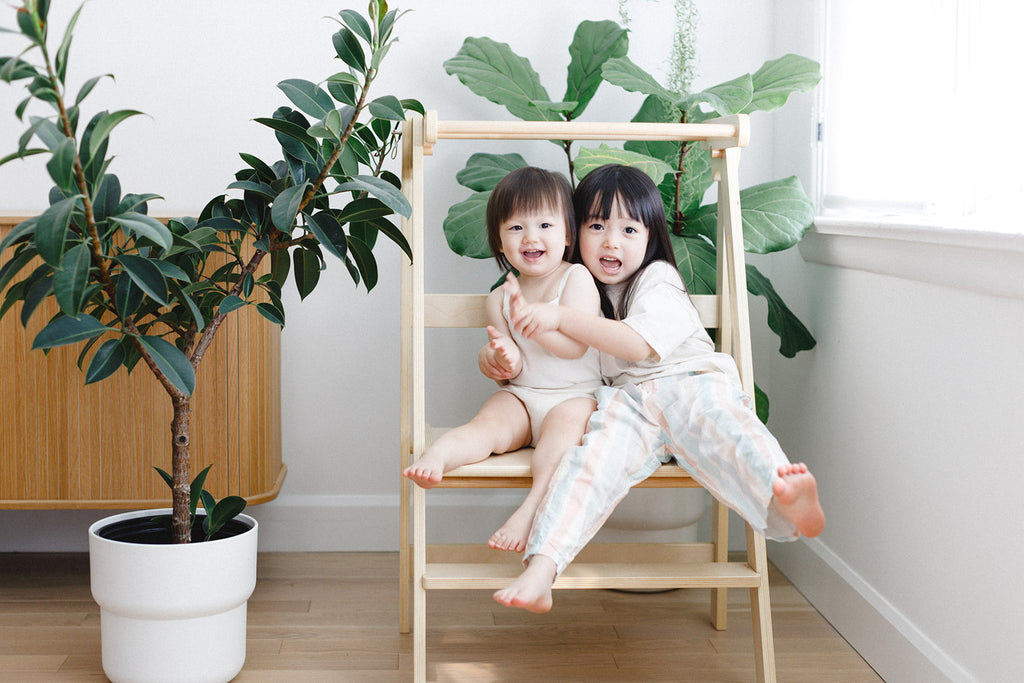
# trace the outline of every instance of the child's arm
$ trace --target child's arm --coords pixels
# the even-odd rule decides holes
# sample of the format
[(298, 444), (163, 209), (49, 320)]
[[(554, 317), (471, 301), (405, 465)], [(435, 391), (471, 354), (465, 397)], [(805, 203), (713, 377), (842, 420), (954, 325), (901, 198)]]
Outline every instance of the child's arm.
[[(598, 318), (600, 314), (600, 296), (589, 273), (582, 269), (577, 269), (571, 273), (562, 291), (560, 299), (563, 307), (577, 312), (582, 316)], [(531, 337), (552, 354), (560, 358), (572, 359), (582, 357), (589, 348), (587, 344), (578, 340), (556, 328), (551, 328), (538, 331)], [(518, 298), (523, 301), (518, 281), (510, 275), (503, 286), (510, 294), (510, 302)]]
[(492, 326), (488, 326), (487, 331), (490, 339), (489, 343), (482, 347), (478, 355), (478, 364), (482, 373), (500, 384), (504, 384), (519, 375), (522, 370), (522, 362), (520, 350), (510, 336), (501, 334)]
[(501, 312), (502, 302), (502, 291), (496, 288), (488, 297), (486, 305), (489, 324), (487, 328), (489, 342), (482, 347), (478, 355), (478, 366), (483, 374), (499, 383), (503, 384), (519, 375), (522, 370), (522, 360), (520, 350), (511, 337), (510, 332)]
[(519, 292), (515, 290), (510, 301), (510, 313), (513, 324), (527, 339), (552, 330), (556, 330), (577, 341), (626, 361), (636, 362), (648, 358), (654, 351), (641, 335), (621, 321), (590, 315), (572, 307), (542, 303), (531, 304), (525, 301)]

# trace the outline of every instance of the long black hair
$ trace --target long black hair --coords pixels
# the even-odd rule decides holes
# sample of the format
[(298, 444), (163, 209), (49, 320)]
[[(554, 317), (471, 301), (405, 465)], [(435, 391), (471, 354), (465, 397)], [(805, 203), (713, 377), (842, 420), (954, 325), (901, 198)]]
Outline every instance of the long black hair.
[[(675, 268), (676, 262), (669, 235), (667, 220), (660, 191), (651, 178), (644, 172), (632, 167), (618, 164), (607, 164), (592, 171), (580, 181), (574, 195), (575, 213), (582, 226), (592, 219), (609, 220), (614, 203), (618, 202), (621, 211), (645, 226), (648, 232), (647, 248), (641, 266), (627, 279), (625, 291), (617, 310), (613, 307), (601, 282), (597, 282), (601, 297), (602, 311), (605, 317), (620, 320), (626, 317), (629, 301), (639, 277), (650, 263), (657, 261), (666, 261)], [(577, 242), (570, 260), (577, 263), (583, 263)]]
[(564, 175), (535, 167), (521, 167), (512, 171), (499, 181), (490, 195), (486, 208), (486, 222), (488, 242), (495, 259), (503, 270), (512, 270), (512, 266), (501, 251), (500, 224), (516, 213), (530, 213), (548, 210), (562, 213), (568, 244), (562, 256), (563, 261), (571, 253), (576, 241), (577, 226), (573, 210), (572, 189)]

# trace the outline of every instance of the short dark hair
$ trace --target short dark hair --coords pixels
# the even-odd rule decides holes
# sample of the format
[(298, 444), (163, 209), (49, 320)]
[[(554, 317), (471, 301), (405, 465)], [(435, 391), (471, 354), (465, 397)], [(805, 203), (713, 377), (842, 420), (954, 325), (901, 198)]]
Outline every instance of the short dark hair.
[(522, 167), (512, 171), (496, 184), (488, 200), (486, 210), (486, 222), (488, 242), (495, 259), (504, 270), (511, 270), (512, 266), (501, 251), (500, 224), (517, 212), (529, 213), (546, 209), (562, 211), (568, 243), (562, 259), (567, 260), (575, 245), (577, 229), (573, 207), (572, 187), (563, 175), (535, 167)]
[[(616, 201), (625, 213), (645, 226), (648, 232), (648, 242), (643, 261), (637, 271), (630, 277), (618, 311), (613, 311), (602, 286), (598, 281), (602, 299), (602, 310), (606, 317), (621, 319), (625, 317), (631, 295), (638, 277), (651, 262), (658, 260), (666, 261), (676, 268), (676, 262), (672, 246), (661, 192), (650, 177), (640, 169), (620, 164), (607, 164), (594, 169), (581, 180), (574, 194), (574, 210), (581, 223), (596, 218), (607, 220)], [(577, 244), (573, 251), (572, 262), (582, 262)]]

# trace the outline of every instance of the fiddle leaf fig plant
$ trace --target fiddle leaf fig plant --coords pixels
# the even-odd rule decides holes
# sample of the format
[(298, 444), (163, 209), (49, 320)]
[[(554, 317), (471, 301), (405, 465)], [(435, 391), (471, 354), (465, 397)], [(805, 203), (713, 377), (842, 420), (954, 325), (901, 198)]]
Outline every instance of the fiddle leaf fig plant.
[(397, 40), (392, 32), (402, 13), (389, 9), (386, 0), (369, 0), (367, 17), (348, 8), (337, 13), (338, 31), (332, 35), (334, 54), (344, 65), (319, 82), (288, 78), (277, 85), (291, 104), (255, 121), (272, 130), (281, 148), (281, 158), (270, 162), (242, 152), (244, 165), (224, 192), (211, 200), (197, 216), (161, 221), (149, 216), (148, 205), (158, 194), (124, 192), (120, 179), (112, 173), (111, 136), (117, 127), (140, 112), (131, 109), (86, 114), (86, 99), (106, 76), (90, 77), (75, 91), (68, 90), (73, 30), (82, 8), (75, 12), (53, 50), (48, 0), (23, 0), (15, 11), (16, 28), (2, 31), (21, 35), (28, 45), (18, 56), (0, 57), (0, 81), (25, 84), (27, 94), (14, 113), (26, 128), (15, 151), (0, 159), (0, 165), (39, 154), (49, 157), (45, 165), (52, 182), (48, 209), (16, 226), (0, 243), (0, 317), (21, 302), (21, 322), (26, 325), (44, 299), (55, 298), (58, 310), (35, 337), (32, 346), (45, 351), (61, 345), (84, 344), (78, 361), (88, 383), (101, 381), (123, 367), (128, 373), (142, 363), (166, 391), (172, 406), (172, 473), (163, 475), (172, 489), (174, 542), (188, 543), (198, 499), (206, 509), (206, 534), (244, 508), (231, 495), (218, 502), (202, 489), (208, 467), (193, 481), (190, 476), (191, 397), (196, 388), (196, 372), (227, 316), (249, 305), (273, 324), (285, 325), (282, 290), (291, 275), (301, 299), (312, 293), (329, 257), (342, 261), (355, 283), (373, 289), (379, 276), (373, 249), (380, 234), (409, 254), (410, 247), (390, 217), (411, 214), (398, 177), (383, 167), (398, 143), (398, 125), (409, 111), (424, 113), (420, 102), (388, 95), (369, 97), (385, 57)]
[[(628, 58), (628, 32), (613, 21), (583, 21), (576, 29), (571, 46), (564, 101), (552, 102), (528, 60), (516, 54), (509, 45), (486, 38), (467, 38), (458, 53), (443, 66), (473, 92), (503, 107), (523, 120), (575, 120), (586, 110), (602, 81), (646, 96), (633, 121), (695, 123), (719, 116), (774, 110), (784, 105), (792, 93), (810, 91), (822, 79), (817, 62), (792, 54), (767, 62), (756, 71), (694, 93), (672, 91)], [(621, 163), (641, 168), (659, 185), (672, 232), (673, 247), (682, 278), (691, 294), (713, 294), (716, 281), (716, 204), (703, 204), (704, 195), (713, 182), (709, 152), (694, 144), (657, 141), (630, 141), (620, 149), (605, 144), (573, 150), (571, 141), (552, 140), (565, 151), (568, 176), (573, 182), (604, 163)], [(812, 223), (813, 207), (796, 177), (790, 177), (747, 188), (740, 192), (745, 251), (764, 254), (794, 247)], [(529, 164), (520, 154), (472, 154), (456, 179), (474, 194), (450, 207), (443, 227), (450, 247), (458, 254), (478, 258), (491, 258), (485, 234), (485, 205), (492, 188), (509, 170)], [(768, 301), (768, 326), (780, 337), (780, 352), (788, 358), (815, 345), (815, 339), (775, 291), (770, 281), (752, 265), (747, 265), (748, 291)], [(767, 419), (767, 399), (759, 392), (757, 404), (762, 419)]]

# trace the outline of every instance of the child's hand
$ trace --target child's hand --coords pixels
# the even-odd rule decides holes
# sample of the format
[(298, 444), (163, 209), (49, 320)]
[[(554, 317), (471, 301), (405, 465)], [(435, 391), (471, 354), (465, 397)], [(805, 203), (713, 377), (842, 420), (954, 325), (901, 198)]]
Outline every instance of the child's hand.
[(503, 285), (509, 295), (510, 318), (513, 327), (526, 337), (531, 338), (540, 333), (557, 330), (559, 326), (559, 306), (551, 304), (535, 303), (526, 302), (522, 295), (517, 281), (513, 278), (509, 277)]
[(489, 378), (498, 381), (506, 381), (518, 376), (522, 368), (522, 361), (520, 349), (511, 338), (499, 332), (492, 326), (488, 326), (487, 331), (490, 341), (481, 354), (479, 365), (482, 373)]

